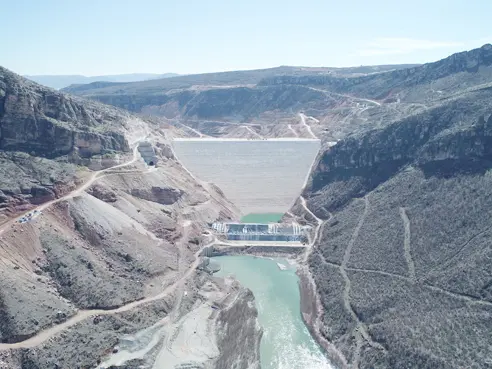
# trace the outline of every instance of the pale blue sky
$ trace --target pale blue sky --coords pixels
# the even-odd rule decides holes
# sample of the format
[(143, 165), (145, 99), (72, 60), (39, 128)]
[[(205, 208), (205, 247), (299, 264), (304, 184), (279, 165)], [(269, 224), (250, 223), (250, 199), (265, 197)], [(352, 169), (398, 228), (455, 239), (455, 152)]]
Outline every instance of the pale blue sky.
[(492, 12), (492, 0), (414, 0), (406, 2), (383, 0), (242, 0), (183, 0), (179, 1), (159, 0), (0, 0), (0, 17), (3, 37), (0, 47), (0, 64), (20, 74), (73, 74), (96, 75), (140, 72), (157, 73), (192, 73), (272, 67), (282, 65), (309, 66), (350, 66), (366, 64), (419, 63), (436, 60), (458, 51), (475, 48), (492, 41), (492, 28), (489, 23)]

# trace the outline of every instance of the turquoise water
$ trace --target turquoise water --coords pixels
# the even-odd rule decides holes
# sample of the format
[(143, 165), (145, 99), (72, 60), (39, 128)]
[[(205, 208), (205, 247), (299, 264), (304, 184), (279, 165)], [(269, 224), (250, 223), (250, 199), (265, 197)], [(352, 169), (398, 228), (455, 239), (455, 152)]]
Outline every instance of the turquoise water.
[[(215, 258), (221, 265), (221, 269), (215, 276), (234, 275), (239, 282), (253, 292), (255, 298), (259, 322), (264, 331), (260, 347), (261, 363), (262, 369), (328, 369), (332, 368), (302, 321), (300, 310), (300, 295), (298, 285), (298, 278), (293, 267), (283, 259), (276, 259), (256, 258), (252, 256), (224, 256)], [(280, 263), (289, 268), (285, 270), (280, 269), (276, 263)]]
[(244, 223), (275, 223), (279, 221), (280, 221), (284, 214), (282, 213), (252, 213), (246, 215), (241, 218), (241, 222)]

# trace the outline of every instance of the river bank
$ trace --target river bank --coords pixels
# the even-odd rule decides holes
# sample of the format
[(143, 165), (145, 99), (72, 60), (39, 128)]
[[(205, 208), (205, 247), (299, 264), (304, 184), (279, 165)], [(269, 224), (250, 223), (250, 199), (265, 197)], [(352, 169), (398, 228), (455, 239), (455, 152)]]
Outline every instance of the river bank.
[(303, 265), (298, 268), (297, 273), (299, 280), (301, 315), (303, 321), (311, 335), (322, 348), (325, 354), (337, 369), (348, 369), (349, 367), (343, 354), (337, 349), (335, 345), (330, 342), (325, 338), (320, 330), (320, 324), (323, 314), (323, 309), (319, 295), (317, 292), (315, 283), (310, 274), (306, 265)]
[(161, 369), (187, 367), (205, 369), (229, 369), (235, 365), (252, 369), (259, 369), (259, 343), (262, 333), (257, 320), (257, 314), (252, 293), (231, 278), (217, 278), (203, 272), (197, 272), (188, 283), (186, 289), (180, 297), (165, 321), (131, 334), (120, 337), (116, 349), (98, 368), (127, 368), (131, 360), (139, 360), (139, 367), (151, 369)]
[(290, 258), (296, 258), (303, 254), (306, 250), (306, 246), (210, 246), (210, 247), (202, 251), (201, 256), (214, 257), (238, 255), (264, 256)]
[(333, 369), (328, 361), (321, 348), (310, 334), (301, 317), (301, 309), (299, 283), (299, 279), (296, 273), (296, 266), (291, 262), (284, 259), (261, 257), (256, 257), (245, 255), (216, 257), (222, 269), (215, 275), (222, 277), (232, 275), (239, 283), (253, 292), (258, 313), (258, 320), (263, 331), (263, 336), (260, 343), (260, 354), (262, 369), (296, 369), (300, 368), (321, 369)]
[[(218, 259), (223, 256), (249, 256), (253, 258), (263, 258), (273, 260), (280, 258), (286, 261), (288, 265), (295, 267), (298, 278), (298, 282), (300, 297), (300, 315), (311, 335), (323, 350), (325, 354), (337, 369), (344, 369), (348, 368), (345, 358), (332, 343), (327, 340), (320, 331), (320, 323), (323, 315), (323, 310), (315, 284), (309, 271), (307, 263), (304, 257), (307, 250), (303, 247), (271, 246), (253, 246), (235, 247), (210, 247), (210, 249), (207, 254)], [(278, 269), (283, 270), (285, 268), (282, 263), (277, 263)]]

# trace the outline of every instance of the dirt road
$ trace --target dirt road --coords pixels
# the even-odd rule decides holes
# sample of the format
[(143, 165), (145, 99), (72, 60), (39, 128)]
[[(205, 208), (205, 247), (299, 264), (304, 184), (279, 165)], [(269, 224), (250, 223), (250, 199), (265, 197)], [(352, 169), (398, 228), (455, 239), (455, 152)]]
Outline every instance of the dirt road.
[(296, 136), (294, 137), (299, 137), (299, 135), (293, 128), (291, 124), (288, 124), (288, 127), (291, 132)]
[(177, 288), (179, 287), (183, 287), (184, 281), (188, 279), (195, 270), (198, 265), (200, 260), (199, 256), (203, 249), (214, 244), (217, 241), (215, 241), (203, 246), (200, 250), (195, 253), (195, 261), (181, 278), (158, 294), (144, 299), (132, 302), (115, 309), (107, 310), (82, 310), (72, 317), (63, 323), (49, 328), (26, 340), (21, 342), (8, 344), (0, 344), (0, 351), (12, 349), (27, 348), (33, 348), (45, 342), (55, 335), (70, 327), (71, 327), (84, 320), (99, 315), (108, 315), (125, 312), (147, 303), (161, 299), (167, 296)]
[(263, 139), (263, 136), (260, 135), (250, 127), (245, 125), (241, 126), (244, 128), (256, 137), (262, 139)]
[(59, 202), (78, 196), (94, 183), (98, 179), (103, 177), (105, 173), (109, 171), (133, 164), (135, 162), (138, 160), (138, 143), (146, 138), (144, 137), (137, 141), (133, 150), (133, 156), (131, 160), (127, 162), (116, 165), (102, 170), (96, 171), (91, 175), (87, 181), (69, 193), (62, 197), (49, 201), (21, 214), (18, 214), (15, 218), (8, 221), (0, 225), (0, 235), (8, 229), (21, 217), (35, 210), (41, 211), (44, 210), (50, 206)]
[(206, 137), (210, 137), (208, 136), (203, 134), (199, 131), (189, 126), (182, 123), (180, 123), (181, 125), (182, 126), (196, 134), (201, 138)]
[(299, 115), (301, 119), (302, 124), (304, 125), (311, 136), (311, 137), (316, 139), (317, 137), (313, 132), (311, 128), (306, 122), (306, 117), (303, 113), (299, 113)]
[(378, 102), (374, 100), (363, 98), (356, 97), (348, 95), (333, 92), (325, 90), (312, 87), (307, 87), (312, 90), (321, 92), (326, 94), (327, 95), (331, 95), (343, 97), (348, 98), (354, 101), (359, 101), (368, 102), (377, 106), (381, 106), (381, 103)]

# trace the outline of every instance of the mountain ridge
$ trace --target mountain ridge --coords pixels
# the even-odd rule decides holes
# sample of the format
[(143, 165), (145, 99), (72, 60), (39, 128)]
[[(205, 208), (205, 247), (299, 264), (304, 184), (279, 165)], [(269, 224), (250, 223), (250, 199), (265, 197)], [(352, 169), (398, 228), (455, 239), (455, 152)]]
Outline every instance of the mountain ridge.
[(24, 77), (33, 81), (51, 88), (60, 89), (67, 87), (74, 84), (85, 84), (95, 82), (118, 82), (123, 83), (171, 77), (177, 76), (180, 74), (172, 73), (157, 74), (155, 73), (131, 73), (129, 74), (105, 75), (94, 76), (74, 75), (24, 75)]
[[(303, 74), (303, 73), (316, 75), (321, 74), (332, 74), (350, 75), (356, 73), (379, 73), (385, 70), (399, 69), (417, 65), (419, 64), (404, 64), (400, 65), (391, 65), (348, 67), (308, 67), (282, 66), (270, 68), (251, 70), (243, 70), (223, 72), (217, 72), (176, 76), (166, 79), (155, 80), (127, 83), (126, 90), (134, 92), (141, 92), (148, 88), (151, 92), (158, 87), (160, 91), (164, 91), (180, 88), (188, 88), (194, 85), (217, 85), (221, 86), (234, 85), (249, 85), (258, 83), (263, 78), (270, 75), (281, 75), (290, 73)], [(93, 91), (93, 93), (99, 93), (103, 91), (111, 92), (111, 89), (101, 89), (101, 91)], [(67, 88), (66, 92), (75, 93), (78, 91)]]

